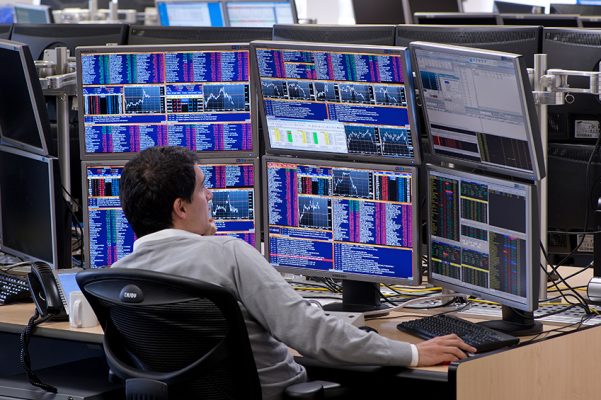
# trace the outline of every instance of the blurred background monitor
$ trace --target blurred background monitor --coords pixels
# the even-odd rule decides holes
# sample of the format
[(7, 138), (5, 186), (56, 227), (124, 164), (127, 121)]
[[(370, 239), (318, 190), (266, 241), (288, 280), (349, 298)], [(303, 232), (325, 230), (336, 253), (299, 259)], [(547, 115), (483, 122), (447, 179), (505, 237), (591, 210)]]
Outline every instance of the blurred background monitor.
[(56, 155), (55, 149), (50, 140), (50, 126), (42, 92), (35, 66), (27, 45), (10, 41), (0, 40), (0, 65), (11, 66), (2, 69), (0, 76), (0, 142), (42, 155)]
[(273, 30), (273, 40), (336, 43), (350, 43), (363, 44), (384, 45), (393, 46), (395, 41), (395, 25), (335, 25), (288, 24), (284, 25), (274, 25)]
[(228, 26), (237, 27), (248, 27), (252, 26), (261, 27), (271, 27), (276, 24), (287, 24), (298, 23), (298, 19), (295, 4), (293, 0), (258, 1), (254, 0), (240, 0), (236, 1), (225, 1), (225, 8), (228, 22)]
[(462, 0), (426, 0), (428, 1), (420, 0), (402, 0), (406, 23), (412, 23), (415, 21), (414, 14), (423, 12), (432, 13), (446, 12), (450, 13), (463, 11)]
[(50, 10), (50, 7), (45, 5), (40, 5), (20, 4), (18, 3), (14, 5), (15, 13), (15, 23), (36, 24), (48, 24), (52, 22)]
[(137, 25), (131, 25), (128, 37), (128, 45), (135, 45), (157, 44), (210, 43), (247, 43), (254, 40), (271, 40), (272, 36), (272, 28), (254, 27), (172, 27)]
[(586, 28), (601, 28), (601, 16), (597, 17), (598, 16), (579, 16), (579, 22), (581, 27)]
[[(40, 0), (40, 4), (49, 6), (53, 10), (62, 10), (66, 8), (79, 8), (88, 9), (89, 5), (89, 1), (85, 0)], [(110, 0), (98, 0), (97, 5), (99, 9), (108, 9), (109, 4)], [(119, 4), (120, 8), (121, 8), (120, 2)]]
[(182, 1), (157, 1), (157, 10), (161, 26), (194, 26), (221, 27), (226, 26), (226, 23), (222, 3), (217, 1), (205, 1), (186, 0)]
[(500, 16), (502, 25), (524, 25), (531, 26), (538, 25), (546, 27), (579, 27), (578, 15), (560, 15), (538, 14), (501, 14)]
[(152, 7), (156, 6), (155, 0), (118, 0), (118, 6), (120, 10), (135, 10), (140, 13), (144, 12), (146, 8)]
[(545, 6), (539, 6), (527, 4), (502, 1), (495, 0), (493, 7), (493, 12), (500, 13), (506, 13), (529, 14), (544, 14), (545, 10)]
[(54, 268), (69, 268), (71, 264), (70, 218), (63, 197), (60, 180), (59, 164), (56, 158), (42, 156), (5, 146), (0, 146), (0, 250), (30, 261), (40, 260), (48, 263)]
[(58, 47), (65, 47), (69, 48), (71, 56), (75, 56), (75, 47), (80, 46), (93, 46), (104, 45), (108, 43), (117, 44), (126, 44), (128, 26), (124, 24), (15, 24), (12, 31), (11, 40), (18, 41), (29, 45), (34, 60), (43, 58), (44, 49), (52, 49)]
[(601, 16), (601, 4), (597, 5), (587, 4), (566, 4), (550, 3), (550, 14), (575, 14), (585, 16)]
[(407, 23), (404, 12), (403, 3), (401, 0), (378, 0), (376, 7), (374, 0), (352, 0), (355, 22), (358, 24), (400, 24)]
[(415, 23), (420, 24), (443, 25), (495, 25), (500, 24), (499, 15), (492, 13), (429, 13), (423, 12), (425, 13), (415, 13), (414, 16)]
[(0, 39), (7, 40), (9, 39), (12, 31), (12, 24), (0, 24)]
[(12, 24), (14, 21), (14, 7), (11, 5), (0, 5), (0, 24)]

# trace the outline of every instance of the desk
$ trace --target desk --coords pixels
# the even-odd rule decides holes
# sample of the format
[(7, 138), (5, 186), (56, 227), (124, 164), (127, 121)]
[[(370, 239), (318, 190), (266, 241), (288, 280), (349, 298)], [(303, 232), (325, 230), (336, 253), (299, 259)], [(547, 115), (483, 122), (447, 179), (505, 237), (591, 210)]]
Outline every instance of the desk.
[[(570, 400), (598, 398), (597, 378), (601, 375), (601, 363), (598, 358), (601, 353), (601, 325), (565, 334), (559, 334), (541, 341), (514, 348), (473, 357), (450, 365), (425, 368), (356, 367), (339, 369), (351, 379), (361, 379), (379, 386), (378, 393), (396, 395), (408, 393), (406, 383), (412, 381), (420, 385), (420, 390), (428, 392), (436, 382), (443, 392), (442, 398), (467, 400), (526, 399), (570, 399)], [(42, 324), (35, 335), (55, 342), (69, 342), (74, 352), (78, 345), (100, 347), (102, 332), (100, 328), (74, 329), (64, 322)], [(13, 335), (21, 332), (33, 310), (33, 304), (19, 304), (0, 307), (0, 334)], [(403, 313), (395, 313), (392, 319), (371, 320), (366, 323), (375, 328), (384, 336), (417, 344), (421, 340), (396, 330), (396, 324), (403, 319)], [(9, 344), (0, 339), (0, 351), (3, 361)], [(56, 353), (63, 350), (54, 346), (51, 351), (45, 348), (46, 353)], [(32, 358), (36, 359), (40, 354), (32, 348)], [(545, 329), (552, 329), (558, 326), (549, 326)]]

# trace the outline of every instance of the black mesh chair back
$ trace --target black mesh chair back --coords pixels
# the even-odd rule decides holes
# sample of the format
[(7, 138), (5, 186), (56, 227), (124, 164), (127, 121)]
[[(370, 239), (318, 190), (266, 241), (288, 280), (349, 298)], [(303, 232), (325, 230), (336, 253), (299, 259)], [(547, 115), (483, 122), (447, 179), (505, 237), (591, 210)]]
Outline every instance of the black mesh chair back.
[[(261, 399), (261, 390), (244, 320), (235, 297), (226, 289), (197, 280), (149, 271), (113, 268), (99, 271), (85, 271), (77, 274), (77, 282), (94, 310), (104, 331), (104, 349), (111, 372), (126, 382), (128, 399), (142, 399), (167, 398), (163, 395), (155, 397), (145, 392), (154, 393), (153, 382), (168, 389), (169, 399)], [(128, 379), (138, 379), (130, 385)]]

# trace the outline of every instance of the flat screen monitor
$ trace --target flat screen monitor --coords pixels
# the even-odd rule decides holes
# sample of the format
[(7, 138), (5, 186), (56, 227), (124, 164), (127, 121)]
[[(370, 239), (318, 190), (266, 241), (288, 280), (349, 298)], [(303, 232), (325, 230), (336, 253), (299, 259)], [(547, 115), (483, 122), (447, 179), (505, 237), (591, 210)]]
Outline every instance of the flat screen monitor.
[(20, 4), (18, 3), (14, 5), (15, 15), (15, 23), (38, 24), (48, 24), (52, 22), (51, 18), (50, 7), (45, 5)]
[(70, 51), (71, 56), (75, 54), (75, 47), (80, 46), (99, 46), (107, 44), (126, 44), (128, 28), (126, 24), (14, 24), (11, 40), (18, 41), (29, 45), (34, 60), (42, 59), (44, 50), (59, 47), (67, 47)]
[(416, 164), (420, 161), (417, 134), (414, 129), (414, 93), (412, 76), (409, 53), (406, 48), (351, 45), (332, 45), (292, 42), (252, 42), (253, 73), (260, 90), (260, 102), (263, 107), (262, 124), (265, 133), (266, 153), (301, 155), (331, 159)]
[(3, 69), (0, 75), (0, 142), (42, 155), (56, 155), (50, 140), (50, 126), (41, 87), (31, 54), (27, 45), (10, 41), (0, 40), (0, 65), (11, 66)]
[(458, 13), (463, 11), (462, 0), (426, 0), (428, 1), (420, 0), (402, 0), (405, 16), (406, 23), (412, 23), (414, 20), (414, 14), (423, 12), (432, 13)]
[(379, 0), (375, 2), (372, 0), (352, 0), (354, 15), (356, 24), (401, 24), (410, 22), (405, 19), (404, 7), (402, 0)]
[(341, 162), (265, 156), (263, 169), (265, 252), (272, 265), (282, 272), (343, 279), (343, 308), (350, 310), (352, 305), (357, 305), (356, 311), (367, 311), (378, 307), (376, 303), (371, 303), (366, 299), (379, 300), (374, 282), (413, 284), (420, 283), (419, 267), (421, 263), (419, 248), (417, 180), (417, 168), (378, 164)]
[(78, 77), (78, 89), (81, 154), (84, 159), (128, 158), (146, 148), (161, 145), (176, 145), (203, 153), (203, 157), (222, 157), (255, 156), (257, 149), (254, 109), (255, 97), (249, 81), (249, 44), (185, 45), (89, 47), (79, 49), (76, 58), (81, 73)]
[(579, 22), (581, 27), (586, 28), (601, 28), (601, 15), (600, 17), (592, 16), (579, 16)]
[[(6, 25), (9, 26), (14, 22), (14, 7), (11, 5), (0, 5), (0, 24)], [(8, 37), (4, 38), (8, 40)]]
[(492, 13), (477, 13), (473, 12), (467, 13), (425, 13), (414, 13), (414, 20), (416, 24), (445, 25), (496, 25), (500, 24), (499, 15)]
[(135, 10), (139, 13), (144, 13), (147, 8), (152, 8), (156, 7), (156, 0), (119, 0), (118, 5), (120, 10)]
[(411, 46), (416, 61), (415, 65), (432, 152), (440, 160), (531, 180), (542, 179), (545, 175), (544, 161), (539, 127), (531, 89), (522, 56), (515, 54), (414, 41)]
[(0, 146), (0, 250), (30, 261), (43, 261), (55, 268), (69, 268), (71, 259), (71, 250), (69, 216), (62, 195), (57, 159), (34, 154), (7, 146)]
[(601, 5), (585, 4), (568, 4), (550, 3), (550, 14), (575, 14), (585, 16), (601, 16)]
[[(126, 160), (116, 160), (114, 161), (86, 161), (82, 163), (84, 195), (84, 221), (85, 253), (89, 268), (98, 268), (110, 266), (115, 262), (133, 251), (133, 244), (136, 238), (122, 210), (119, 198), (119, 183)], [(212, 212), (218, 230), (217, 235), (225, 235), (239, 238), (260, 249), (260, 231), (257, 226), (260, 220), (258, 175), (259, 167), (257, 158), (240, 158), (238, 159), (223, 159), (203, 160), (198, 166), (206, 176), (205, 185), (213, 191)]]
[(202, 1), (187, 0), (183, 1), (157, 1), (157, 10), (161, 26), (206, 26), (221, 27), (226, 26), (223, 9), (223, 5), (217, 1)]
[(296, 10), (294, 1), (290, 0), (262, 1), (246, 0), (226, 1), (225, 5), (229, 26), (236, 27), (254, 26), (257, 27), (271, 27), (276, 24), (287, 24), (298, 23), (298, 19), (296, 15)]
[(501, 22), (502, 25), (526, 25), (531, 26), (538, 25), (546, 27), (579, 27), (579, 20), (577, 15), (558, 15), (536, 14), (500, 14)]
[(8, 40), (10, 37), (12, 30), (12, 24), (0, 24), (0, 39), (4, 40)]
[(493, 11), (499, 13), (525, 14), (544, 14), (545, 7), (528, 4), (499, 1), (495, 0), (493, 6)]
[(279, 24), (273, 26), (273, 40), (278, 41), (292, 41), (309, 42), (332, 43), (361, 44), (394, 46), (395, 36), (395, 25), (325, 25), (303, 24)]
[(537, 190), (534, 185), (484, 176), (451, 169), (427, 166), (429, 239), (428, 252), (430, 282), (459, 292), (502, 303), (504, 320), (496, 322), (503, 331), (508, 330), (509, 314), (516, 318), (516, 325), (522, 319), (520, 329), (525, 330), (534, 323), (533, 318), (525, 318), (524, 312), (533, 312), (538, 306), (540, 263), (540, 240)]
[[(66, 8), (77, 8), (88, 9), (90, 3), (86, 0), (40, 0), (39, 4), (50, 6), (52, 10), (62, 10)], [(108, 9), (110, 0), (98, 0), (97, 5), (99, 9)]]
[(171, 27), (140, 25), (132, 25), (130, 29), (128, 37), (128, 45), (135, 45), (162, 44), (180, 44), (189, 43), (193, 44), (206, 43), (244, 43), (256, 40), (271, 40), (272, 36), (272, 28), (258, 27), (241, 27), (237, 28), (231, 27)]

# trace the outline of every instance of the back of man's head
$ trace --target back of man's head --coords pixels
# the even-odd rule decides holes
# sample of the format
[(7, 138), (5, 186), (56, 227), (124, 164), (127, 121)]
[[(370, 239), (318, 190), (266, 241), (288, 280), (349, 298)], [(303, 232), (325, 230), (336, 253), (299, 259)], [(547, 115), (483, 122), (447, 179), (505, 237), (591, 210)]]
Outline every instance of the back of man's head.
[(121, 177), (120, 188), (120, 199), (122, 208), (129, 223), (137, 236), (141, 237), (154, 232), (172, 227), (172, 209), (175, 199), (180, 198), (190, 202), (195, 186), (196, 176), (195, 172), (196, 154), (184, 148), (171, 146), (169, 147), (154, 147), (146, 149), (137, 155), (126, 164)]

